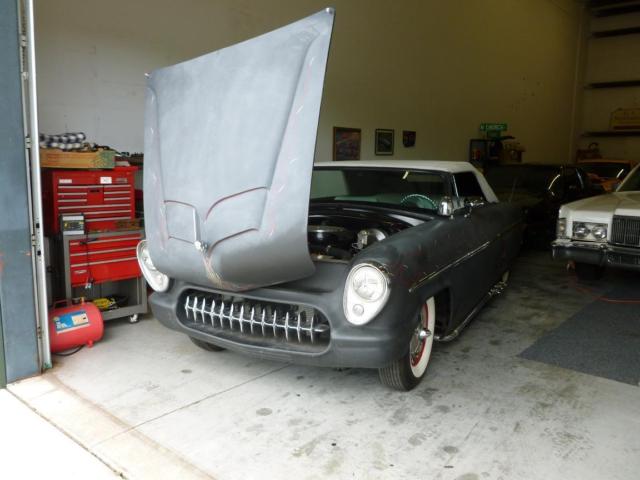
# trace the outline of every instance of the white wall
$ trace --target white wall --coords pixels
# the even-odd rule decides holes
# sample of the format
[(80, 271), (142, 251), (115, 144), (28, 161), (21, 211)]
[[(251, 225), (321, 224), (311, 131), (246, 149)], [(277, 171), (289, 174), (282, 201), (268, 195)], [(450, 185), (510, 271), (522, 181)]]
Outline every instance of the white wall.
[[(575, 105), (576, 69), (581, 7), (573, 0), (429, 0), (333, 0), (337, 13), (320, 121), (317, 159), (331, 160), (332, 126), (359, 127), (363, 133), (362, 158), (372, 158), (374, 128), (396, 128), (396, 158), (466, 159), (469, 139), (477, 136), (480, 121), (508, 122), (510, 132), (526, 146), (525, 160), (563, 162), (572, 158)], [(97, 142), (130, 151), (142, 151), (144, 72), (229, 45), (301, 18), (326, 6), (326, 0), (185, 0), (178, 2), (167, 0), (36, 0), (36, 33), (41, 131), (49, 132), (84, 130)], [(405, 149), (401, 143), (401, 129), (417, 130), (416, 148)]]

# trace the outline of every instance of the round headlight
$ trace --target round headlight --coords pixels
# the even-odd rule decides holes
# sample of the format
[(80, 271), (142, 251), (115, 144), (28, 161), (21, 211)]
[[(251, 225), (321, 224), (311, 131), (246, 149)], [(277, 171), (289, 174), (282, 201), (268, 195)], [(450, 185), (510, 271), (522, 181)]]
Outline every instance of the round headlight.
[(148, 284), (157, 292), (164, 292), (169, 288), (170, 278), (166, 275), (156, 269), (150, 257), (146, 239), (139, 242), (136, 250), (137, 258), (142, 272)]
[(581, 239), (585, 238), (589, 235), (590, 231), (586, 224), (579, 222), (574, 222), (573, 225), (573, 236)]
[(592, 236), (598, 240), (605, 240), (607, 237), (607, 227), (603, 225), (600, 225), (595, 227), (591, 230)]
[(362, 263), (354, 267), (349, 274), (346, 282), (343, 303), (344, 312), (347, 319), (350, 323), (357, 325), (362, 325), (367, 323), (373, 319), (386, 304), (389, 294), (389, 283), (386, 274), (374, 265)]
[(368, 266), (364, 266), (355, 271), (351, 281), (351, 285), (355, 293), (365, 302), (374, 302), (378, 300), (384, 295), (387, 286), (385, 278), (379, 270), (374, 267)]

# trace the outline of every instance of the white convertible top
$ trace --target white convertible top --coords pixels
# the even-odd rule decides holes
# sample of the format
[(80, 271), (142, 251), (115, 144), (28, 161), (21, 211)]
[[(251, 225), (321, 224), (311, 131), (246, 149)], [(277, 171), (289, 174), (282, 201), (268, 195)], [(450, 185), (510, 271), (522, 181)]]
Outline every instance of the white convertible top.
[(474, 173), (484, 193), (487, 200), (492, 203), (498, 203), (497, 197), (482, 174), (471, 163), (464, 161), (417, 160), (357, 160), (355, 161), (342, 161), (320, 162), (315, 163), (314, 167), (340, 168), (345, 167), (372, 168), (382, 168), (403, 169), (439, 171), (451, 173), (470, 172)]
[(442, 171), (454, 173), (460, 172), (471, 171), (475, 172), (477, 171), (469, 162), (461, 161), (420, 160), (357, 160), (355, 161), (317, 162), (314, 166), (318, 167), (358, 167), (389, 168), (412, 169), (420, 169)]

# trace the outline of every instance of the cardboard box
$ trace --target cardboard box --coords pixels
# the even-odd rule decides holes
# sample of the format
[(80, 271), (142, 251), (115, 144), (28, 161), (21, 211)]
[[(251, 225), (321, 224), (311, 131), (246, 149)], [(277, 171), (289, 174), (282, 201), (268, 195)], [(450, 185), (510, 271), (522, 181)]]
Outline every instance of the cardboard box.
[(619, 108), (612, 113), (610, 125), (612, 130), (640, 130), (640, 108)]
[(40, 150), (40, 161), (41, 167), (54, 168), (87, 169), (113, 169), (115, 166), (115, 158), (116, 152), (112, 150), (98, 150), (94, 152), (71, 152), (63, 151), (59, 149), (46, 148)]

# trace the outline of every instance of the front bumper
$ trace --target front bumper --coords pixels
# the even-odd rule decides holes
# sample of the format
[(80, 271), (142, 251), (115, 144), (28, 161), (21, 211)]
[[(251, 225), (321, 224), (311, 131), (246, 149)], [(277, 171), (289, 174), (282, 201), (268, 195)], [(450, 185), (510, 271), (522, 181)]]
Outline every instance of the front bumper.
[(640, 271), (640, 248), (622, 247), (606, 243), (584, 242), (566, 239), (556, 239), (552, 244), (553, 259), (562, 260), (570, 260), (582, 263), (625, 269), (630, 270)]
[(335, 367), (374, 368), (385, 367), (405, 353), (411, 335), (417, 322), (418, 300), (407, 293), (393, 290), (385, 307), (371, 322), (363, 326), (354, 326), (347, 321), (342, 310), (342, 298), (345, 274), (312, 284), (308, 281), (294, 282), (280, 286), (257, 289), (233, 295), (252, 301), (302, 305), (313, 309), (328, 321), (330, 328), (330, 338), (320, 346), (317, 342), (311, 349), (300, 348), (292, 328), (292, 344), (286, 344), (280, 333), (277, 343), (274, 339), (251, 334), (245, 324), (244, 332), (240, 333), (239, 322), (235, 323), (236, 328), (232, 333), (216, 331), (208, 325), (204, 328), (200, 323), (201, 315), (197, 317), (198, 324), (185, 322), (184, 305), (185, 298), (195, 290), (216, 295), (230, 293), (176, 281), (168, 291), (163, 293), (154, 292), (149, 299), (149, 304), (156, 318), (167, 327), (224, 348), (261, 358), (306, 365)]

